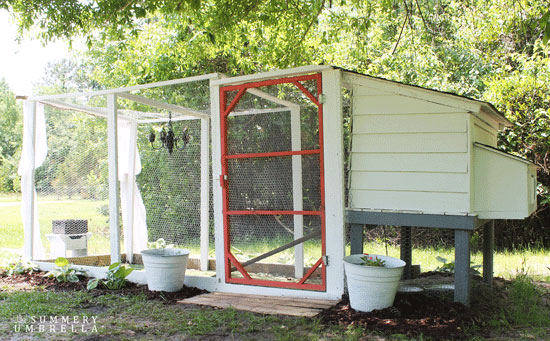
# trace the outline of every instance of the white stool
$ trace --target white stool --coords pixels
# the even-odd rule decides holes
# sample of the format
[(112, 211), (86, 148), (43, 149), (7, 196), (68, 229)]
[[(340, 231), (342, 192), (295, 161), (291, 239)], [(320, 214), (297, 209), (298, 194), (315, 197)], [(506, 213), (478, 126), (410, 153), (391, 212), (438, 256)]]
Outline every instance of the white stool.
[(87, 241), (91, 238), (92, 234), (91, 232), (80, 234), (46, 234), (46, 236), (50, 242), (50, 258), (67, 257), (67, 251), (71, 250), (71, 257), (78, 257), (87, 256)]

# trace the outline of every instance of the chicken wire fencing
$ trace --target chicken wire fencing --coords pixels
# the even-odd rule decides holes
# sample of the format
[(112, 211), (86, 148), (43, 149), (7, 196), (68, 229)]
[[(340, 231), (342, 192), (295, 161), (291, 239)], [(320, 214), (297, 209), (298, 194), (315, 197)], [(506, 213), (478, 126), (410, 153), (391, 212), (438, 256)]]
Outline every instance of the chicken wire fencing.
[[(44, 260), (52, 260), (60, 256), (68, 257), (73, 264), (100, 266), (109, 265), (111, 255), (109, 218), (108, 144), (107, 139), (106, 98), (101, 96), (60, 101), (46, 103), (45, 112), (48, 153), (46, 160), (35, 172), (35, 178), (40, 236), (45, 251)], [(198, 258), (200, 253), (201, 223), (201, 119), (192, 115), (209, 115), (209, 95), (208, 80), (136, 91), (127, 97), (121, 96), (116, 100), (120, 127), (121, 120), (137, 121), (137, 146), (141, 163), (141, 172), (136, 175), (136, 184), (145, 205), (148, 246), (162, 238), (166, 243), (191, 250), (191, 257)], [(165, 148), (159, 148), (159, 135), (161, 130), (167, 130), (170, 123), (179, 140), (179, 147), (170, 152)], [(207, 198), (208, 204), (209, 255), (214, 256), (214, 237), (212, 199), (211, 193)], [(122, 261), (126, 261), (124, 242), (124, 222), (121, 214), (119, 218)], [(191, 116), (154, 106), (158, 103), (164, 103), (184, 108), (183, 112), (190, 112)], [(210, 194), (212, 181), (208, 161), (206, 172)], [(156, 141), (152, 147), (148, 135), (153, 131), (157, 135)], [(67, 110), (67, 106), (79, 106), (85, 110)], [(186, 142), (180, 138), (185, 127), (187, 136)], [(190, 268), (199, 266), (198, 261), (190, 261)], [(142, 263), (139, 255), (133, 258), (133, 263)], [(119, 135), (119, 169), (120, 165), (120, 139)]]
[[(252, 280), (280, 282), (298, 284), (302, 278), (323, 256), (321, 232), (323, 224), (319, 127), (319, 108), (296, 86), (288, 83), (264, 86), (247, 90), (225, 119), (225, 139), (226, 157), (224, 173), (227, 177), (225, 186), (228, 215), (225, 228), (228, 232), (229, 255), (242, 265)], [(300, 82), (314, 98), (318, 98), (317, 83), (315, 79)], [(231, 268), (229, 277), (233, 279), (246, 279), (246, 274), (237, 268), (235, 261), (230, 261)], [(239, 94), (239, 90), (227, 90), (223, 106), (228, 107)], [(306, 281), (310, 284), (321, 284), (321, 266)], [(295, 240), (306, 237), (305, 241), (292, 245)], [(306, 152), (298, 155), (288, 155), (288, 152)]]
[(35, 172), (35, 186), (37, 194), (38, 217), (41, 241), (44, 246), (45, 258), (97, 256), (82, 258), (81, 265), (98, 265), (101, 257), (109, 259), (110, 252), (109, 219), (107, 123), (105, 119), (78, 112), (61, 110), (45, 106), (46, 131), (48, 138), (48, 153), (45, 161)]

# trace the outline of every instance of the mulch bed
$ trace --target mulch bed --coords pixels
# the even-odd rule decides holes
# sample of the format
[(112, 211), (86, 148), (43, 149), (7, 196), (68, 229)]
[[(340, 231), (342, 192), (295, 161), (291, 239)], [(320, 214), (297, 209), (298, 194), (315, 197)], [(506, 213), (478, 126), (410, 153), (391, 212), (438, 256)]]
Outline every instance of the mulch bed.
[(323, 322), (329, 324), (339, 324), (359, 326), (368, 330), (382, 332), (389, 335), (398, 334), (413, 336), (421, 335), (437, 338), (458, 338), (463, 336), (463, 329), (466, 325), (470, 325), (475, 318), (475, 314), (467, 307), (459, 303), (450, 302), (437, 297), (430, 296), (420, 293), (398, 293), (392, 307), (367, 313), (355, 311), (350, 306), (347, 296), (337, 305), (324, 311), (320, 315)]
[[(387, 335), (400, 334), (410, 337), (422, 336), (437, 339), (465, 339), (470, 338), (464, 332), (469, 328), (475, 326), (476, 334), (485, 337), (491, 337), (491, 329), (486, 322), (498, 312), (506, 297), (506, 285), (511, 282), (501, 278), (494, 278), (494, 285), (492, 290), (481, 283), (481, 278), (474, 277), (471, 306), (468, 307), (460, 303), (452, 302), (452, 294), (440, 295), (428, 295), (424, 293), (397, 293), (393, 307), (366, 313), (355, 311), (350, 307), (348, 297), (344, 297), (340, 303), (333, 307), (323, 311), (319, 316), (324, 324), (356, 325), (366, 329), (383, 333)], [(447, 276), (436, 273), (424, 273), (421, 277), (436, 277)]]
[[(166, 304), (173, 304), (180, 300), (202, 294), (207, 292), (207, 291), (192, 287), (184, 286), (179, 292), (165, 292), (149, 291), (146, 285), (140, 285), (128, 282), (126, 286), (119, 290), (111, 290), (99, 287), (89, 291), (93, 296), (98, 296), (106, 294), (115, 294), (123, 296), (136, 295), (141, 294), (145, 295), (148, 300), (159, 300)], [(0, 276), (0, 282), (8, 283), (14, 285), (22, 285), (41, 286), (46, 290), (58, 292), (65, 291), (77, 291), (79, 290), (86, 291), (88, 279), (83, 277), (79, 282), (71, 283), (72, 282), (63, 283), (59, 282), (54, 278), (43, 277), (44, 272), (34, 272), (31, 274), (25, 274), (10, 276), (11, 277)]]

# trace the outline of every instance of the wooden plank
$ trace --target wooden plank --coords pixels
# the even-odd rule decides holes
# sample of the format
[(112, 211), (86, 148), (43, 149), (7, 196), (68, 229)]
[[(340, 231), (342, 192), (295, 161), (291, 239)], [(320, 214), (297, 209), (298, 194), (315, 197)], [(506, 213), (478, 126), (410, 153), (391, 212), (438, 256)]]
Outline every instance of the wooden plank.
[(288, 302), (292, 303), (296, 302), (300, 302), (303, 304), (308, 304), (312, 306), (326, 307), (330, 307), (338, 302), (337, 300), (328, 300), (316, 299), (302, 298), (290, 297), (278, 296), (256, 295), (245, 295), (233, 293), (221, 292), (212, 292), (211, 295), (223, 297), (241, 297), (246, 296), (251, 299), (256, 299), (264, 301), (270, 300), (280, 303)]
[(333, 300), (315, 300), (286, 297), (255, 295), (246, 295), (230, 293), (214, 292), (178, 301), (178, 303), (203, 305), (221, 308), (231, 308), (265, 314), (274, 314), (310, 317), (316, 316), (319, 312), (336, 304), (339, 301)]
[(415, 98), (398, 95), (393, 95), (389, 96), (354, 96), (353, 112), (354, 116), (358, 115), (381, 114), (412, 114), (416, 113), (420, 114), (441, 113), (456, 113), (457, 109), (453, 107), (434, 103)]
[(467, 135), (464, 133), (432, 133), (402, 134), (354, 134), (352, 138), (353, 151), (358, 152), (398, 152), (405, 153), (409, 152), (424, 153), (442, 153), (446, 152), (463, 153), (468, 152)]
[(108, 117), (107, 121), (108, 139), (108, 165), (109, 193), (109, 215), (110, 239), (111, 263), (120, 262), (121, 258), (120, 251), (120, 236), (119, 209), (120, 197), (118, 177), (118, 137), (117, 128), (118, 124), (117, 117), (117, 96), (111, 93), (107, 98)]
[(196, 297), (177, 302), (179, 303), (203, 305), (220, 308), (233, 308), (239, 310), (243, 310), (251, 312), (263, 314), (299, 316), (308, 317), (312, 317), (318, 314), (321, 310), (304, 308), (294, 307), (266, 305), (259, 305), (245, 301), (240, 301), (238, 302), (225, 300), (221, 300), (211, 297), (204, 297), (196, 296)]
[(467, 173), (433, 173), (411, 172), (380, 172), (352, 171), (351, 180), (351, 189), (362, 190), (392, 190), (441, 192), (464, 193), (468, 193), (469, 189), (469, 179)]
[(353, 96), (385, 96), (394, 95), (393, 93), (385, 91), (380, 90), (375, 88), (358, 85), (353, 86)]
[(374, 153), (352, 152), (351, 159), (351, 171), (388, 171), (421, 172), (464, 173), (468, 171), (468, 153), (431, 153), (427, 154), (417, 153)]
[(412, 192), (397, 191), (352, 190), (350, 191), (351, 199), (351, 208), (366, 209), (398, 210), (409, 211), (434, 212), (464, 213), (468, 212), (469, 206), (469, 202), (468, 195), (463, 193), (444, 193), (424, 192), (410, 191)]
[(451, 114), (414, 114), (392, 115), (382, 114), (384, 115), (370, 115), (354, 116), (353, 121), (353, 134), (372, 133), (390, 133), (413, 132), (419, 133), (422, 132), (467, 132), (467, 126), (466, 113), (455, 113)]
[(494, 147), (498, 146), (497, 145), (497, 135), (496, 131), (492, 132), (475, 123), (473, 127), (473, 142), (476, 142), (488, 145)]
[[(474, 100), (425, 88), (417, 87), (382, 79), (372, 77), (365, 75), (360, 75), (347, 72), (343, 72), (343, 77), (345, 82), (351, 83), (355, 86), (365, 86), (377, 89), (381, 91), (385, 91), (404, 96), (417, 98), (425, 101), (444, 104), (450, 106), (472, 112), (479, 112), (481, 105), (487, 106), (484, 103)], [(498, 115), (496, 112), (494, 115)]]

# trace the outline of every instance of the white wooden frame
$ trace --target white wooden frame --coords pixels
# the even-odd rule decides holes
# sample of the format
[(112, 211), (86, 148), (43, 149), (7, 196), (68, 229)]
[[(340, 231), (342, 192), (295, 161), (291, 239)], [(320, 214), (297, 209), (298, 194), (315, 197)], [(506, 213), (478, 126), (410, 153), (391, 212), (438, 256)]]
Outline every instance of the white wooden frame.
[[(118, 217), (110, 220), (111, 256), (111, 263), (121, 261), (119, 214), (119, 205), (120, 197), (118, 175), (118, 136), (117, 132), (118, 118), (131, 121), (130, 143), (134, 145), (137, 139), (137, 125), (147, 123), (163, 123), (169, 120), (164, 114), (141, 112), (126, 110), (118, 110), (116, 101), (118, 97), (177, 113), (178, 115), (171, 119), (175, 121), (201, 119), (201, 215), (200, 222), (201, 270), (208, 270), (209, 223), (209, 114), (177, 105), (162, 102), (133, 94), (129, 92), (161, 87), (214, 79), (222, 76), (217, 73), (203, 75), (173, 80), (120, 88), (104, 90), (53, 95), (37, 96), (31, 96), (25, 99), (34, 103), (39, 102), (60, 109), (81, 112), (107, 119), (109, 155), (109, 203), (110, 217)], [(85, 106), (61, 101), (69, 98), (107, 96), (107, 108), (101, 108)], [(31, 213), (24, 219), (30, 219), (24, 232), (26, 239), (31, 241), (30, 246), (24, 251), (25, 255), (32, 259), (32, 246), (34, 227), (34, 198), (31, 194), (31, 200), (25, 204), (29, 207)], [(134, 207), (133, 198), (135, 178), (129, 179), (131, 189), (128, 193), (129, 197), (130, 213), (128, 224), (129, 232), (133, 236), (133, 213)], [(134, 148), (129, 157), (129, 169), (134, 170), (136, 157)], [(33, 127), (33, 151), (35, 136), (35, 117), (34, 112), (31, 116)], [(188, 276), (193, 284), (197, 281), (201, 281), (204, 277), (194, 276)], [(133, 241), (132, 241), (127, 259), (131, 261), (133, 257)], [(138, 119), (140, 115), (159, 117), (150, 119)], [(33, 173), (33, 186), (30, 190), (34, 190), (34, 169)]]

